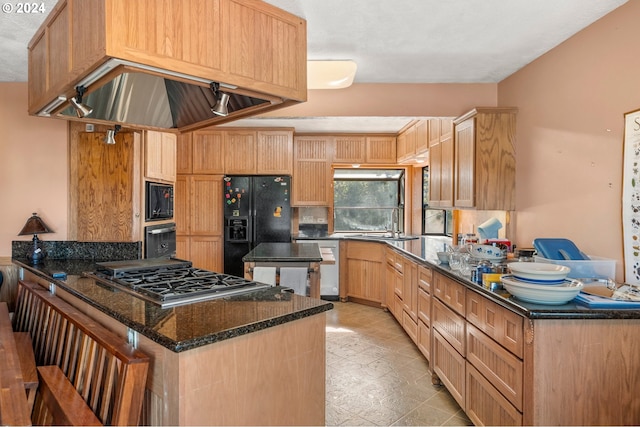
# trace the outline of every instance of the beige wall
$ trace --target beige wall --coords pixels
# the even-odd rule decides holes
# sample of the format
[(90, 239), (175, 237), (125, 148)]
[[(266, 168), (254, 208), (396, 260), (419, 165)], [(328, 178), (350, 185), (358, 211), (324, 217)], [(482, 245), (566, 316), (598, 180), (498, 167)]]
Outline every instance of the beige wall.
[(65, 240), (67, 236), (67, 127), (64, 121), (44, 118), (30, 117), (27, 113), (27, 83), (0, 83), (0, 194), (2, 198), (0, 213), (0, 257), (7, 257), (11, 255), (11, 240), (31, 240), (32, 236), (16, 236), (32, 212), (36, 212), (55, 233), (40, 235), (42, 240)]
[(640, 35), (640, 1), (627, 3), (503, 81), (498, 86), (499, 105), (519, 107), (517, 134), (517, 212), (515, 216), (518, 244), (529, 247), (535, 237), (567, 237), (586, 253), (616, 259), (618, 280), (623, 280), (623, 259), (621, 213), (622, 165), (624, 113), (640, 108), (640, 57), (633, 48)]

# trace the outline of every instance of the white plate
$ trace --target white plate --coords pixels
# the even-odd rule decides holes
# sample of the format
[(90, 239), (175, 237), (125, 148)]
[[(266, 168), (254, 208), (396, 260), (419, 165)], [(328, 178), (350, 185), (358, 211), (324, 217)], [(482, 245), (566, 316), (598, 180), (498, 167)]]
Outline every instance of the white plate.
[(584, 286), (583, 282), (573, 279), (565, 279), (561, 285), (554, 286), (526, 283), (519, 280), (510, 275), (506, 275), (500, 278), (506, 290), (515, 297), (524, 301), (541, 304), (550, 305), (559, 305), (564, 304), (570, 301), (578, 295)]
[(528, 262), (513, 262), (508, 264), (508, 267), (511, 271), (513, 275), (522, 279), (526, 279), (543, 282), (558, 282), (565, 279), (571, 270), (570, 268), (562, 265), (544, 263)]

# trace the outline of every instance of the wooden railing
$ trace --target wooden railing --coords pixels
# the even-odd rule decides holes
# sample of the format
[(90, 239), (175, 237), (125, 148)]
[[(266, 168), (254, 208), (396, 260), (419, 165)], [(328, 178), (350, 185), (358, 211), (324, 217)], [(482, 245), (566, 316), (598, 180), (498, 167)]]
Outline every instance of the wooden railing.
[[(13, 330), (29, 332), (32, 338), (35, 358), (37, 366), (54, 365), (60, 369), (100, 421), (106, 425), (137, 425), (140, 417), (149, 363), (148, 357), (128, 344), (124, 338), (117, 335), (57, 296), (35, 283), (20, 281), (16, 309), (13, 320)], [(37, 399), (34, 411), (39, 410)]]

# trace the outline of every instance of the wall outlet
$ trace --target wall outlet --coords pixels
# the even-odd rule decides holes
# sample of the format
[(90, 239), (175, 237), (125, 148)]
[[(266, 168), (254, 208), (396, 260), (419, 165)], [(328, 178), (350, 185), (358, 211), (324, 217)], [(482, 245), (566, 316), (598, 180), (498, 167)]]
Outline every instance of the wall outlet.
[(94, 124), (85, 124), (85, 131), (88, 132), (94, 132)]

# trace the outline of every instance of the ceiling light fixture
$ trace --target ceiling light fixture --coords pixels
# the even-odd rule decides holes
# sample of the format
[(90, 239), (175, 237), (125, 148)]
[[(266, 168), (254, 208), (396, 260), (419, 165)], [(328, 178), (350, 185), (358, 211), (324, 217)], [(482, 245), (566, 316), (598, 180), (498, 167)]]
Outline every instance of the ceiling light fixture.
[(311, 60), (307, 62), (307, 89), (339, 89), (349, 87), (353, 82), (357, 69), (357, 64), (351, 60), (331, 60), (317, 61)]
[(229, 113), (228, 108), (228, 104), (230, 97), (227, 93), (219, 91), (219, 83), (213, 82), (209, 85), (212, 91), (216, 102), (215, 107), (211, 108), (211, 112), (216, 115), (226, 117)]
[(107, 133), (103, 141), (104, 143), (108, 145), (112, 145), (116, 144), (115, 135), (120, 131), (121, 127), (121, 125), (116, 125), (115, 124), (114, 129), (111, 129), (107, 130)]
[(85, 86), (77, 86), (76, 91), (77, 95), (69, 100), (75, 109), (78, 118), (83, 118), (93, 112), (93, 108), (89, 106), (82, 103), (82, 98), (86, 90)]

